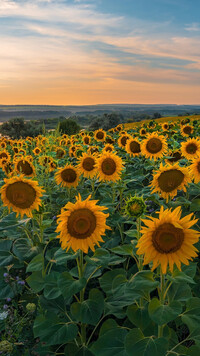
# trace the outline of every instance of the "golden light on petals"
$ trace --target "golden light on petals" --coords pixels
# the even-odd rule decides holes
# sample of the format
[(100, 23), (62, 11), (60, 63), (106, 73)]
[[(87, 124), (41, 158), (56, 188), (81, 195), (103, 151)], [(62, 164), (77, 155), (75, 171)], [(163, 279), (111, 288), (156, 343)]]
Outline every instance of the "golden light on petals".
[(154, 172), (153, 181), (152, 179), (151, 186), (153, 190), (152, 192), (156, 192), (160, 194), (167, 202), (170, 196), (172, 198), (177, 195), (177, 191), (180, 190), (186, 191), (186, 185), (191, 182), (191, 179), (189, 171), (187, 168), (180, 167), (178, 164), (164, 166), (161, 164), (158, 171)]
[(161, 158), (166, 153), (167, 149), (167, 145), (166, 140), (163, 136), (159, 135), (156, 133), (151, 133), (153, 134), (149, 134), (145, 140), (144, 139), (141, 145), (141, 152), (145, 157), (156, 160), (156, 159)]
[(58, 172), (56, 172), (55, 177), (56, 182), (58, 185), (61, 184), (61, 186), (70, 188), (71, 187), (76, 187), (78, 184), (79, 178), (79, 174), (77, 168), (71, 165), (67, 165), (63, 168), (59, 168)]
[(123, 164), (122, 159), (114, 153), (105, 152), (97, 159), (97, 163), (96, 166), (99, 177), (100, 180), (107, 181), (116, 181), (120, 179), (121, 171), (122, 173)]
[(193, 160), (193, 162), (189, 167), (189, 171), (196, 184), (200, 182), (200, 155), (198, 158)]
[(69, 250), (70, 247), (75, 252), (80, 249), (87, 254), (89, 248), (93, 251), (95, 250), (94, 246), (96, 245), (100, 247), (99, 242), (103, 242), (102, 236), (105, 235), (105, 230), (110, 228), (106, 224), (106, 219), (109, 215), (102, 212), (102, 210), (108, 209), (106, 207), (97, 205), (98, 200), (90, 200), (91, 196), (89, 196), (86, 200), (82, 201), (80, 195), (76, 198), (76, 202), (77, 203), (73, 204), (69, 201), (62, 210), (61, 214), (58, 217), (58, 228), (55, 230), (61, 234), (57, 237), (60, 239), (62, 249), (63, 248)]
[(200, 155), (200, 141), (199, 139), (191, 138), (186, 141), (187, 142), (182, 142), (181, 147), (181, 151), (183, 156), (187, 158), (188, 160), (196, 158)]
[(148, 217), (148, 219), (142, 220), (146, 226), (142, 227), (141, 231), (142, 235), (136, 247), (138, 248), (137, 253), (139, 255), (144, 255), (144, 265), (153, 262), (152, 270), (153, 270), (160, 265), (163, 273), (167, 273), (168, 265), (171, 272), (172, 272), (175, 264), (181, 271), (181, 263), (188, 265), (190, 260), (197, 256), (197, 249), (192, 245), (198, 242), (200, 235), (198, 231), (191, 229), (192, 226), (197, 223), (198, 220), (192, 220), (193, 213), (186, 216), (181, 219), (181, 208), (177, 207), (174, 211), (161, 207), (159, 214), (159, 218)]
[(81, 157), (79, 159), (79, 163), (77, 166), (78, 169), (81, 175), (82, 173), (84, 177), (89, 178), (93, 178), (96, 174), (97, 173), (96, 166), (96, 158), (95, 156), (91, 154), (83, 153)]
[(9, 208), (12, 208), (14, 212), (16, 212), (18, 217), (19, 213), (23, 217), (24, 213), (25, 214), (30, 217), (32, 217), (32, 210), (38, 210), (40, 205), (41, 205), (41, 201), (40, 197), (42, 196), (43, 189), (38, 186), (38, 182), (36, 181), (26, 179), (22, 176), (17, 177), (13, 177), (8, 179), (4, 179), (5, 183), (2, 187), (0, 191), (1, 191), (1, 197), (3, 204)]
[(188, 136), (192, 134), (193, 132), (193, 127), (189, 125), (185, 124), (187, 125), (183, 125), (181, 128), (181, 133), (182, 135), (187, 137)]
[(35, 176), (35, 169), (33, 165), (28, 159), (24, 158), (25, 159), (18, 159), (15, 163), (15, 170), (18, 174), (22, 174), (26, 176), (31, 177)]
[(100, 141), (104, 142), (103, 141), (105, 140), (106, 136), (106, 132), (104, 130), (100, 129), (98, 131), (97, 129), (94, 133), (94, 136), (95, 140)]
[(129, 138), (127, 142), (125, 147), (127, 154), (128, 152), (131, 156), (136, 157), (134, 156), (139, 156), (141, 152), (140, 143), (138, 140), (139, 139), (133, 138)]

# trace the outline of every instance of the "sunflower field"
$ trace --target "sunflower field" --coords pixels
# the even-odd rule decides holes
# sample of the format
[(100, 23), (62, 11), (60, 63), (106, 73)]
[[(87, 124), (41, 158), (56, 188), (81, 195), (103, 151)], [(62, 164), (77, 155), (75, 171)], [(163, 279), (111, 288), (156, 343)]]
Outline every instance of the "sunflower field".
[(197, 118), (144, 122), (131, 127), (118, 126), (106, 132), (101, 129), (94, 132), (83, 130), (72, 136), (55, 132), (19, 140), (0, 137), (0, 355), (25, 356), (71, 355), (76, 356), (196, 356), (200, 355), (200, 263), (199, 258), (200, 242), (200, 129)]

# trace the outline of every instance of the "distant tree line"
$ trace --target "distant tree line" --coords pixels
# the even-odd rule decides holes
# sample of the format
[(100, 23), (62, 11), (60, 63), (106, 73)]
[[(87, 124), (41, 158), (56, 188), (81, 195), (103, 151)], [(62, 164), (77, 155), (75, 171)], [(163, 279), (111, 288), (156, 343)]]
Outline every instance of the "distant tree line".
[(34, 137), (41, 133), (42, 131), (42, 124), (37, 121), (27, 121), (26, 122), (24, 118), (13, 118), (8, 121), (3, 123), (0, 127), (0, 133), (4, 136), (8, 136), (13, 139), (25, 138), (26, 136)]

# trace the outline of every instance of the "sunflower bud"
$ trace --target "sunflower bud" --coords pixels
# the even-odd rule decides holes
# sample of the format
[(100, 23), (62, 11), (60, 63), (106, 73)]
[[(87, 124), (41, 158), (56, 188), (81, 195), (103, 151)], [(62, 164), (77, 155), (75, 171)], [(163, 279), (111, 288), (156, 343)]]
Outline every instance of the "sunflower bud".
[(135, 197), (130, 197), (126, 202), (125, 207), (125, 211), (126, 215), (127, 215), (138, 218), (139, 217), (145, 212), (146, 208), (145, 202), (144, 202), (143, 198), (134, 196)]
[(36, 307), (37, 306), (33, 303), (28, 303), (26, 306), (27, 311), (31, 313), (33, 313), (35, 311)]
[(11, 343), (9, 341), (5, 340), (3, 341), (1, 341), (0, 344), (0, 351), (8, 353), (11, 353), (13, 349), (13, 347)]

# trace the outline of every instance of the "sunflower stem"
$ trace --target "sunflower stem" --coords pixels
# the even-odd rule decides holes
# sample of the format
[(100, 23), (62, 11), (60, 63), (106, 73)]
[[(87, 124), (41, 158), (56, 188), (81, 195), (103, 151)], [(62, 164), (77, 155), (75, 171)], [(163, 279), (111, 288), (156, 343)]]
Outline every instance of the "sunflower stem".
[[(82, 278), (84, 273), (83, 256), (83, 252), (84, 251), (80, 250), (79, 261), (78, 272), (79, 270), (79, 279), (81, 279)], [(85, 345), (86, 343), (86, 325), (83, 323), (81, 323), (81, 334), (82, 344)], [(84, 299), (84, 295), (85, 289), (84, 287), (80, 292), (80, 303), (83, 303)]]
[[(160, 296), (159, 294), (160, 298), (160, 303), (163, 305), (165, 301), (165, 276), (162, 272), (162, 270), (160, 266)], [(158, 325), (158, 337), (162, 337), (163, 335), (163, 331), (165, 324), (161, 325)]]

